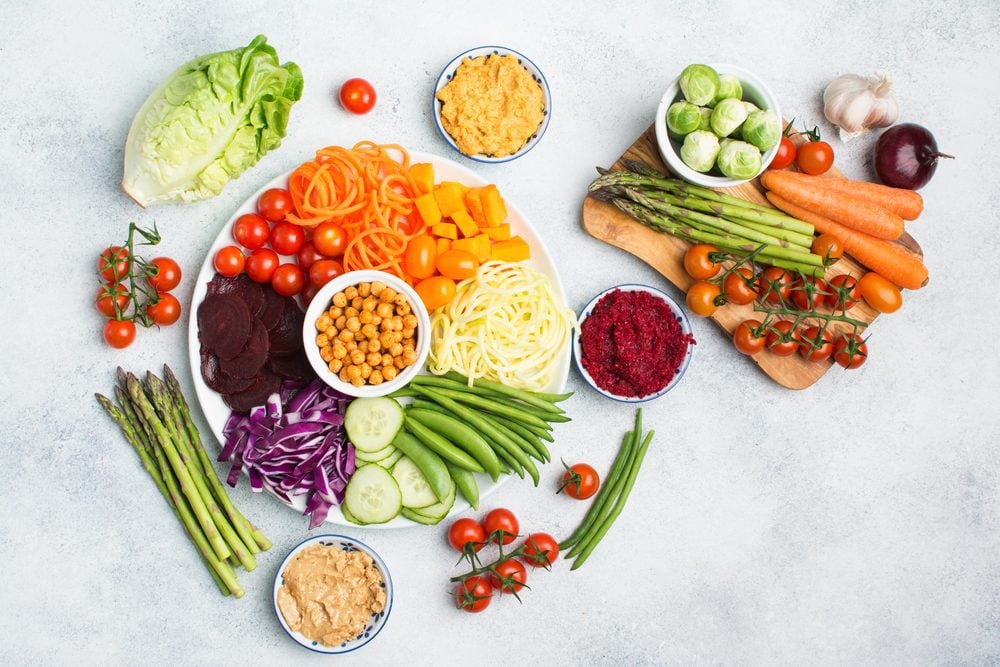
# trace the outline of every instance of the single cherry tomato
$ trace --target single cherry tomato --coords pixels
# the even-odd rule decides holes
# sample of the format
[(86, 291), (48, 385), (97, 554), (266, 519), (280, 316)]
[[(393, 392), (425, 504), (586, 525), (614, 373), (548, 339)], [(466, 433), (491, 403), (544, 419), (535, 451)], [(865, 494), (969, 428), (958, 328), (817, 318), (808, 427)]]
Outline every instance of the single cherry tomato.
[(130, 261), (128, 249), (120, 246), (110, 246), (101, 253), (97, 263), (97, 270), (100, 275), (105, 281), (116, 283), (128, 275)]
[(798, 147), (796, 158), (796, 162), (800, 170), (807, 174), (814, 175), (822, 174), (829, 170), (833, 163), (834, 159), (834, 154), (832, 148), (826, 141), (809, 141)]
[(110, 319), (105, 324), (103, 330), (103, 336), (108, 345), (120, 349), (127, 347), (133, 343), (136, 333), (136, 327), (133, 321), (129, 320), (122, 320)]
[(282, 221), (275, 224), (270, 233), (269, 240), (271, 247), (278, 253), (282, 255), (292, 255), (297, 253), (302, 247), (305, 241), (305, 234), (302, 227), (286, 221)]
[(525, 542), (522, 558), (526, 564), (536, 567), (544, 567), (549, 568), (559, 556), (559, 548), (558, 543), (550, 534), (541, 532), (529, 534)]
[(293, 263), (284, 263), (277, 267), (274, 271), (271, 278), (271, 284), (274, 291), (283, 296), (293, 296), (297, 294), (302, 290), (305, 280), (303, 272), (300, 267)]
[(828, 290), (829, 294), (826, 297), (826, 303), (829, 308), (835, 311), (846, 310), (854, 306), (860, 297), (861, 293), (857, 279), (848, 274), (841, 274), (832, 278), (828, 284)]
[(315, 262), (325, 258), (325, 256), (318, 252), (311, 241), (306, 241), (296, 254), (297, 263), (304, 271), (308, 271)]
[(828, 360), (833, 351), (833, 346), (831, 337), (829, 333), (821, 330), (818, 326), (810, 326), (800, 333), (799, 352), (806, 360), (816, 362)]
[(422, 234), (409, 239), (404, 253), (403, 264), (404, 269), (411, 277), (422, 280), (433, 275), (435, 271), (437, 254), (436, 242), (430, 235)]
[(438, 308), (446, 305), (452, 301), (456, 293), (456, 286), (455, 281), (450, 278), (443, 276), (433, 276), (422, 280), (413, 287), (429, 312), (432, 312)]
[(479, 261), (475, 254), (465, 250), (449, 249), (439, 254), (436, 259), (435, 264), (438, 272), (442, 275), (457, 281), (475, 276), (479, 267)]
[(857, 282), (862, 297), (869, 306), (881, 313), (892, 313), (897, 311), (902, 305), (903, 300), (900, 290), (890, 281), (875, 272), (868, 272)]
[(472, 613), (479, 613), (488, 607), (491, 601), (493, 593), (492, 588), (486, 578), (478, 576), (472, 576), (457, 585), (455, 594), (456, 600), (456, 608)]
[(280, 262), (279, 258), (275, 252), (268, 248), (258, 248), (250, 253), (245, 262), (245, 268), (248, 275), (253, 281), (260, 283), (266, 283), (270, 281)]
[(502, 544), (506, 545), (510, 543), (517, 537), (519, 530), (519, 523), (515, 515), (509, 510), (505, 508), (497, 508), (489, 512), (486, 516), (483, 522), (483, 527), (486, 532), (488, 541), (494, 542), (498, 540), (502, 532)]
[(716, 298), (720, 296), (721, 290), (717, 284), (701, 280), (694, 283), (689, 289), (686, 298), (686, 302), (689, 308), (696, 316), (707, 317), (711, 315), (717, 310), (717, 306), (715, 302)]
[(272, 223), (280, 222), (285, 220), (287, 214), (293, 210), (293, 200), (288, 190), (281, 188), (272, 188), (267, 190), (259, 197), (257, 207), (260, 214), (264, 219)]
[(172, 290), (177, 287), (181, 280), (182, 276), (181, 270), (178, 264), (172, 259), (165, 257), (156, 257), (148, 263), (151, 268), (155, 267), (155, 272), (151, 271), (151, 275), (147, 276), (147, 282), (155, 289), (160, 292), (164, 292)]
[(683, 261), (686, 272), (693, 278), (697, 280), (707, 280), (714, 277), (719, 272), (721, 265), (713, 261), (709, 257), (710, 253), (718, 252), (717, 248), (711, 245), (705, 244), (697, 244), (690, 247), (685, 253)]
[(735, 270), (727, 274), (723, 282), (723, 286), (722, 291), (726, 296), (728, 302), (739, 305), (746, 305), (752, 303), (757, 296), (755, 289), (755, 285), (753, 273), (749, 268), (744, 267), (740, 267)]
[(828, 286), (824, 280), (820, 278), (806, 278), (796, 280), (791, 293), (791, 299), (797, 309), (801, 311), (809, 311), (814, 310), (824, 304), (829, 292)]
[(836, 362), (845, 369), (854, 369), (864, 364), (867, 358), (868, 351), (866, 343), (861, 337), (856, 334), (848, 335), (844, 334), (839, 337), (834, 345), (833, 355)]
[(146, 312), (155, 323), (162, 326), (170, 325), (176, 322), (181, 316), (181, 306), (178, 300), (170, 293), (162, 292), (157, 294), (158, 298), (156, 303), (146, 307)]
[(232, 231), (232, 235), (235, 241), (246, 249), (253, 250), (263, 247), (269, 238), (270, 228), (267, 221), (258, 214), (250, 213), (239, 217), (234, 224)]
[(790, 356), (794, 354), (798, 348), (798, 341), (795, 330), (793, 332), (793, 322), (787, 320), (783, 320), (772, 324), (766, 338), (765, 347), (778, 356)]
[(342, 227), (332, 222), (324, 222), (317, 226), (313, 232), (312, 242), (318, 252), (324, 256), (332, 258), (342, 255), (346, 248), (347, 244), (347, 236)]
[(758, 294), (763, 302), (776, 305), (789, 302), (794, 280), (793, 274), (785, 270), (777, 267), (769, 267), (763, 270), (758, 278), (757, 289)]
[(113, 318), (117, 317), (119, 311), (124, 311), (128, 306), (130, 300), (128, 290), (121, 284), (104, 284), (98, 289), (95, 301), (95, 305), (98, 311), (107, 318)]
[(557, 493), (565, 491), (567, 496), (580, 500), (588, 499), (596, 493), (599, 487), (600, 481), (599, 475), (593, 467), (585, 463), (578, 463), (568, 467), (564, 462), (563, 464), (566, 469), (562, 476), (559, 488)]
[(787, 167), (795, 160), (797, 152), (797, 148), (790, 138), (783, 135), (774, 158), (767, 169), (781, 169)]
[(213, 266), (218, 273), (226, 277), (234, 277), (243, 272), (246, 260), (241, 249), (236, 246), (226, 246), (217, 251), (213, 261)]
[(766, 340), (766, 333), (761, 330), (762, 321), (758, 320), (746, 320), (738, 325), (734, 331), (733, 338), (734, 345), (738, 351), (745, 355), (752, 356), (764, 349)]
[(453, 549), (460, 552), (464, 552), (467, 545), (471, 545), (472, 549), (477, 552), (486, 544), (486, 533), (482, 525), (473, 519), (469, 518), (460, 518), (453, 523), (449, 529), (448, 536), (448, 540)]
[(338, 261), (331, 259), (321, 259), (312, 264), (309, 270), (309, 277), (310, 283), (318, 289), (326, 284), (338, 276), (344, 273), (343, 265)]
[(520, 591), (524, 588), (527, 578), (527, 574), (524, 565), (519, 561), (515, 559), (508, 559), (496, 564), (494, 572), (490, 572), (488, 579), (491, 587), (504, 593), (515, 593)]
[(814, 239), (811, 248), (813, 253), (824, 258), (824, 264), (828, 266), (833, 264), (843, 256), (844, 250), (843, 244), (839, 238), (832, 234), (824, 233)]
[(340, 101), (344, 108), (350, 112), (356, 114), (365, 114), (372, 110), (376, 102), (376, 92), (372, 85), (366, 80), (359, 78), (350, 78), (341, 87), (339, 93)]

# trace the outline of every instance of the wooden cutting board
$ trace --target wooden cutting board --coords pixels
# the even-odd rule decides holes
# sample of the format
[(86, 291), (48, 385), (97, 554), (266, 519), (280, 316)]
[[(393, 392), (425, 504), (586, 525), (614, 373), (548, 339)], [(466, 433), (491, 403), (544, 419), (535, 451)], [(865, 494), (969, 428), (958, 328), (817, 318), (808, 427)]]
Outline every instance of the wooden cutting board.
[[(612, 205), (587, 196), (582, 206), (582, 223), (587, 232), (598, 239), (629, 252), (647, 263), (685, 293), (693, 282), (683, 268), (682, 259), (690, 243), (645, 227)], [(834, 365), (834, 361), (808, 362), (799, 356), (779, 357), (766, 350), (749, 358), (765, 373), (782, 386), (792, 389), (803, 389), (812, 385)], [(624, 169), (624, 160), (636, 160), (664, 173), (669, 173), (659, 155), (653, 125), (615, 162), (611, 169)], [(710, 317), (729, 336), (742, 321), (749, 319), (762, 319), (762, 314), (754, 312), (752, 305), (742, 306), (727, 304)], [(758, 179), (718, 191), (759, 203), (768, 204)], [(827, 271), (827, 280), (840, 273), (849, 273), (859, 278), (866, 271), (849, 257), (845, 256)], [(861, 301), (847, 312), (850, 317), (870, 323), (880, 314)], [(919, 255), (921, 249), (910, 236), (904, 233), (899, 242)], [(835, 322), (831, 327), (831, 334), (851, 329), (846, 323)], [(733, 348), (734, 357), (743, 357)], [(840, 175), (834, 168), (830, 174)]]

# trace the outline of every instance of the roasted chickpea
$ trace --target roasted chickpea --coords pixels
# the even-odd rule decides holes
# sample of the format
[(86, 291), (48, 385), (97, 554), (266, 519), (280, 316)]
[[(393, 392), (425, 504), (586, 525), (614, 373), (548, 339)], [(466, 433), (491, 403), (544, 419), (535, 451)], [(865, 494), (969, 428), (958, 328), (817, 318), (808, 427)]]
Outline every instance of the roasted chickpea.
[(379, 303), (377, 298), (370, 296), (364, 300), (362, 304), (362, 309), (366, 311), (371, 312), (375, 311), (378, 304)]
[(343, 329), (346, 323), (346, 319), (347, 319), (345, 315), (340, 315), (335, 321), (334, 325), (338, 330)]
[(346, 329), (352, 332), (356, 332), (360, 331), (362, 325), (361, 324), (359, 317), (349, 317), (345, 324)]
[(354, 340), (355, 336), (354, 333), (344, 328), (338, 335), (338, 339), (344, 342)]
[(376, 314), (373, 314), (371, 323), (378, 327), (381, 324), (382, 318)]
[(358, 289), (354, 286), (348, 286), (344, 291), (345, 296), (350, 302), (358, 296)]
[(407, 299), (405, 295), (401, 293), (397, 293), (397, 294), (393, 300), (393, 302), (397, 307), (408, 304)]
[(381, 344), (379, 338), (373, 338), (367, 341), (368, 344), (367, 347), (368, 352), (378, 352), (381, 348)]
[(362, 310), (358, 317), (361, 324), (363, 325), (372, 323), (373, 317), (372, 312), (366, 310)]
[(400, 331), (394, 331), (393, 334), (393, 341), (397, 343), (402, 341), (403, 339), (402, 332)]
[(413, 364), (416, 362), (417, 356), (415, 350), (411, 349), (404, 349), (402, 356), (405, 365), (408, 366)]
[(393, 362), (393, 366), (398, 370), (403, 370), (406, 366), (403, 360), (403, 356), (401, 355), (394, 358)]
[(390, 318), (385, 318), (381, 320), (379, 327), (380, 331), (392, 331), (393, 329), (392, 322)]
[(369, 351), (369, 341), (365, 340), (360, 342), (359, 343), (357, 349), (362, 352), (367, 354)]
[(329, 345), (330, 343), (329, 337), (324, 333), (320, 333), (322, 334), (317, 335), (315, 340), (317, 347), (323, 348)]
[(392, 365), (388, 365), (382, 367), (381, 372), (382, 376), (385, 381), (390, 381), (394, 379), (397, 375), (397, 369)]
[(321, 359), (325, 362), (330, 362), (333, 358), (333, 351), (331, 346), (326, 346), (321, 348), (319, 352)]
[(415, 315), (409, 314), (402, 317), (403, 329), (413, 329), (417, 327), (418, 323), (418, 319)]
[(324, 332), (331, 341), (335, 340), (339, 331), (336, 327), (332, 326), (327, 329)]
[(347, 356), (348, 352), (347, 348), (343, 345), (338, 343), (332, 347), (332, 357), (338, 359), (342, 359)]
[(390, 320), (392, 323), (393, 330), (400, 331), (404, 328), (402, 321), (402, 318), (398, 316), (393, 316)]
[(343, 382), (348, 382), (351, 380), (348, 376), (346, 367), (342, 368), (338, 374), (338, 378)]
[(333, 320), (330, 315), (324, 313), (317, 318), (316, 323), (316, 327), (318, 331), (324, 331), (332, 326)]
[(370, 376), (372, 372), (372, 367), (367, 363), (365, 362), (360, 365), (361, 373), (361, 377), (367, 380)]
[(369, 339), (377, 337), (378, 332), (375, 326), (371, 324), (367, 324), (369, 325), (364, 325), (361, 329), (362, 336)]
[(393, 357), (398, 357), (402, 354), (403, 348), (402, 344), (398, 342), (393, 342), (389, 347), (389, 354)]
[(343, 367), (343, 361), (340, 359), (333, 359), (329, 361), (328, 366), (329, 370), (334, 373), (338, 373)]
[(378, 296), (380, 302), (385, 303), (392, 303), (398, 293), (392, 288), (386, 287)]
[(359, 296), (364, 297), (368, 297), (371, 292), (371, 284), (367, 282), (364, 282), (358, 285), (358, 290)]
[(368, 352), (365, 359), (368, 364), (373, 367), (377, 366), (381, 364), (381, 354), (378, 352)]
[(399, 305), (395, 308), (396, 314), (404, 316), (410, 314), (412, 310), (411, 306), (407, 303)]
[(392, 367), (393, 363), (393, 355), (386, 353), (382, 353), (380, 365), (383, 367)]
[(381, 281), (373, 281), (371, 284), (371, 294), (378, 297), (382, 291), (386, 288), (386, 284)]
[(356, 365), (350, 365), (346, 367), (347, 376), (351, 380), (361, 377), (361, 370), (360, 366)]
[(353, 340), (348, 342), (345, 345), (346, 350), (348, 353), (352, 352), (357, 349), (357, 345), (358, 346), (356, 341)]
[(384, 348), (389, 348), (394, 342), (392, 332), (384, 331), (380, 333), (378, 338), (380, 345)]
[(343, 314), (343, 308), (334, 306), (330, 308), (328, 312), (331, 318), (335, 319)]
[(379, 316), (383, 318), (388, 318), (393, 316), (394, 310), (392, 304), (388, 303), (379, 303), (376, 311)]
[(365, 381), (363, 377), (359, 377), (352, 380), (351, 379), (351, 384), (356, 387), (360, 387), (364, 385)]
[(364, 300), (361, 296), (357, 296), (351, 300), (351, 307), (360, 312), (362, 309)]
[(349, 305), (344, 311), (344, 314), (347, 318), (359, 316), (359, 311), (355, 308)]
[(368, 383), (371, 385), (380, 385), (383, 381), (383, 375), (379, 369), (372, 370), (368, 379)]
[(402, 335), (404, 340), (414, 338), (415, 333), (415, 329), (411, 328), (404, 328), (402, 331)]
[(355, 350), (350, 353), (350, 360), (353, 365), (358, 365), (364, 362), (366, 357), (365, 353), (359, 350)]
[(344, 308), (347, 304), (347, 299), (346, 295), (342, 292), (337, 292), (332, 298), (332, 302), (335, 307)]

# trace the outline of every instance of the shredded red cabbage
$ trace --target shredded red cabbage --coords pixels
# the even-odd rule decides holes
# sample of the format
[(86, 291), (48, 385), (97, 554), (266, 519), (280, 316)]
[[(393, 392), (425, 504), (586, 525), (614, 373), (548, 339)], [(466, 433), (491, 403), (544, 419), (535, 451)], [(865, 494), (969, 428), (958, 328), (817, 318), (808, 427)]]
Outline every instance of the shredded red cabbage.
[(343, 425), (343, 416), (351, 399), (316, 379), (306, 386), (285, 384), (281, 392), (272, 394), (263, 406), (257, 406), (246, 415), (232, 413), (224, 428), (225, 443), (217, 460), (233, 462), (226, 482), (232, 487), (236, 486), (242, 470), (247, 471), (252, 490), (258, 492), (267, 489), (287, 503), (296, 495), (308, 494), (304, 514), (310, 517), (309, 529), (315, 528), (324, 522), (332, 505), (342, 503), (347, 483), (356, 467), (354, 446), (348, 441)]

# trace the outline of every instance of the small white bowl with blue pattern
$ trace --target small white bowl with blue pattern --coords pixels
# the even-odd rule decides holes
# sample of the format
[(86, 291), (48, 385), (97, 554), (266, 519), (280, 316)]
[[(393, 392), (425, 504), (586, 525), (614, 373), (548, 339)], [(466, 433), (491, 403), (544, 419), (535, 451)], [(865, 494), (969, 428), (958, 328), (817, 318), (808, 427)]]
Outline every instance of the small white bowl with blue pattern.
[[(552, 101), (551, 94), (547, 81), (539, 68), (528, 58), (515, 50), (500, 46), (481, 46), (469, 50), (457, 56), (444, 68), (436, 81), (432, 98), (432, 113), (436, 125), (443, 139), (456, 151), (472, 160), (485, 163), (503, 163), (520, 157), (528, 152), (540, 141), (548, 126), (551, 117)], [(457, 69), (465, 59), (472, 59), (484, 56), (489, 57), (495, 55), (516, 57), (519, 63), (541, 87), (544, 103), (543, 120), (537, 130), (518, 151), (510, 155), (497, 157), (481, 154), (468, 155), (462, 152), (442, 124), (440, 114), (442, 104), (436, 97), (438, 91), (450, 82)]]
[[(334, 655), (352, 652), (364, 646), (378, 635), (388, 620), (393, 602), (393, 587), (389, 571), (381, 557), (370, 547), (357, 539), (337, 534), (326, 534), (311, 537), (305, 540), (292, 549), (279, 566), (275, 578), (273, 596), (274, 609), (280, 624), (287, 634), (302, 647), (321, 654)], [(286, 567), (293, 557), (304, 549), (318, 544), (347, 551), (362, 551), (370, 556), (381, 574), (386, 595), (386, 602), (383, 610), (372, 615), (362, 631), (354, 638), (335, 646), (328, 646), (306, 637), (300, 633), (292, 630), (288, 625), (278, 606), (278, 591), (284, 585), (283, 574)]]

